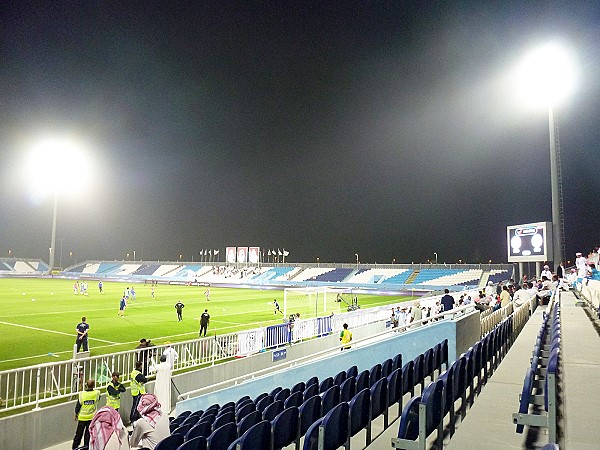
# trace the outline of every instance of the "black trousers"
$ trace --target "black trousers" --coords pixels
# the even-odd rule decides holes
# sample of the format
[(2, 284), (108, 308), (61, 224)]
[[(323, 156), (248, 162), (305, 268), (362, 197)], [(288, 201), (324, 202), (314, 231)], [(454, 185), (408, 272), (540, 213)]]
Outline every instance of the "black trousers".
[(89, 428), (91, 420), (87, 421), (83, 421), (79, 420), (77, 426), (76, 433), (73, 440), (72, 449), (78, 448), (81, 442), (82, 436), (84, 440), (84, 446), (89, 447), (90, 436), (89, 432)]
[(83, 351), (86, 352), (88, 351), (88, 341), (87, 337), (82, 338), (84, 339), (78, 339), (78, 337), (76, 341), (77, 345), (77, 351), (78, 353), (83, 345)]
[(208, 324), (204, 325), (202, 325), (201, 323), (200, 328), (199, 336), (206, 336)]
[(141, 417), (137, 409), (141, 396), (141, 394), (136, 395), (138, 396), (132, 396), (132, 407), (130, 413), (130, 422), (132, 423)]

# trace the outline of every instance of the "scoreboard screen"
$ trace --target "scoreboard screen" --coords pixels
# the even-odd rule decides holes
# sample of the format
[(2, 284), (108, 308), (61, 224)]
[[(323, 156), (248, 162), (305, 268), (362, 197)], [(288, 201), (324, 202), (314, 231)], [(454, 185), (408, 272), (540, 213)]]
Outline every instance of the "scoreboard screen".
[(507, 227), (507, 240), (508, 262), (528, 262), (549, 261), (553, 260), (552, 247), (552, 226), (551, 222), (539, 222), (530, 224), (516, 225)]

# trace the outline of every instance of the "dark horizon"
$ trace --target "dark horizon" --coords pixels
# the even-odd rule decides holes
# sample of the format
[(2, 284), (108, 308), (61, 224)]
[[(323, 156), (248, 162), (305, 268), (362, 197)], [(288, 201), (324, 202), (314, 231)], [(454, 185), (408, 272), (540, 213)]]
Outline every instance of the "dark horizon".
[(209, 2), (136, 5), (116, 3), (89, 6), (64, 0), (46, 6), (26, 1), (1, 6), (0, 93), (2, 100), (0, 155), (0, 256), (31, 257), (48, 261), (52, 222), (52, 198), (32, 197), (30, 183), (20, 171), (29, 148), (37, 137), (52, 134), (74, 134), (88, 145), (94, 161), (93, 185), (79, 196), (59, 198), (55, 263), (71, 251), (77, 260), (122, 260), (134, 251), (147, 260), (188, 260), (202, 250), (248, 245), (289, 251), (289, 262), (354, 262), (356, 252), (363, 263), (424, 263), (438, 253), (438, 262), (506, 262), (506, 226), (551, 220), (550, 165), (547, 110), (519, 107), (508, 74), (529, 48), (553, 39), (566, 45), (578, 56), (578, 83), (574, 94), (555, 109), (560, 131), (567, 261), (600, 245), (594, 213), (599, 204), (594, 184), (600, 171), (599, 6), (596, 2), (525, 2), (517, 4), (466, 1), (453, 3), (371, 2), (283, 3)]

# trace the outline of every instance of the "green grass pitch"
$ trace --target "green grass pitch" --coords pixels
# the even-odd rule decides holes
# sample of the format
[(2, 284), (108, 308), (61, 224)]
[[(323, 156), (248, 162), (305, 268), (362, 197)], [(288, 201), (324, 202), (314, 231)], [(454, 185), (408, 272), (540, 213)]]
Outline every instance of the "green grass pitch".
[[(134, 349), (141, 338), (151, 339), (157, 346), (167, 341), (176, 342), (192, 339), (198, 336), (200, 314), (207, 308), (211, 316), (209, 334), (218, 335), (280, 323), (284, 320), (282, 314), (274, 315), (272, 300), (277, 299), (283, 310), (283, 290), (257, 289), (210, 288), (210, 302), (206, 301), (204, 293), (207, 288), (200, 286), (157, 285), (155, 289), (155, 298), (151, 298), (150, 285), (115, 282), (104, 282), (104, 294), (99, 294), (97, 281), (88, 280), (88, 295), (74, 295), (73, 290), (74, 280), (17, 278), (13, 279), (0, 279), (0, 333), (2, 337), (0, 348), (0, 371), (42, 363), (70, 359), (75, 341), (75, 327), (85, 315), (90, 326), (89, 343), (92, 356)], [(367, 295), (359, 295), (359, 303), (363, 308), (408, 300), (408, 297)], [(126, 286), (135, 286), (137, 300), (128, 302), (124, 318), (118, 317), (119, 301)], [(180, 299), (184, 304), (183, 321), (178, 322), (174, 305)]]

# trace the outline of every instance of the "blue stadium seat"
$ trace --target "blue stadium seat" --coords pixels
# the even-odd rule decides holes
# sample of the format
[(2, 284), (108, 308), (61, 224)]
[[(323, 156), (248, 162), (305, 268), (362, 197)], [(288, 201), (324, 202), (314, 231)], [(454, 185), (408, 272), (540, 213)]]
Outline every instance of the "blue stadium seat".
[(198, 436), (190, 439), (186, 439), (183, 444), (182, 443), (176, 450), (207, 450), (207, 441), (206, 437), (202, 436)]
[(397, 369), (398, 368), (402, 368), (402, 354), (398, 354), (392, 359), (393, 365), (393, 370)]
[(306, 389), (303, 393), (303, 400), (305, 401), (310, 398), (314, 396), (319, 394), (319, 385), (315, 384), (313, 384), (306, 388)]
[(171, 434), (162, 440), (156, 445), (155, 450), (176, 450), (184, 441), (184, 436), (180, 434)]
[(285, 388), (281, 390), (274, 396), (274, 400), (277, 401), (284, 401), (290, 396), (290, 392), (291, 392), (289, 388)]
[(387, 376), (388, 390), (388, 403), (387, 401), (388, 410), (393, 404), (397, 403), (399, 405), (398, 412), (398, 416), (400, 416), (402, 408), (402, 369), (400, 368), (395, 370)]
[(319, 428), (323, 420), (322, 418), (318, 418), (310, 425), (305, 434), (304, 441), (303, 450), (318, 450)]
[(216, 429), (207, 439), (208, 448), (211, 450), (227, 450), (232, 442), (236, 440), (238, 436), (237, 431), (237, 426), (233, 423), (228, 423)]
[(362, 372), (356, 377), (356, 391), (359, 392), (364, 389), (370, 388), (370, 376), (369, 371), (366, 370)]
[(264, 409), (263, 414), (263, 420), (272, 421), (277, 415), (283, 411), (284, 407), (284, 402), (280, 401), (275, 401)]
[(311, 424), (321, 417), (321, 397), (317, 395), (307, 400), (300, 406), (299, 411), (300, 435), (304, 435), (307, 431)]
[[(421, 401), (421, 396), (413, 396), (407, 403), (403, 410), (400, 421), (397, 438), (405, 440), (414, 441), (419, 437), (419, 404)], [(398, 448), (393, 445), (394, 448)]]
[(421, 386), (421, 392), (423, 392), (425, 383), (424, 378), (425, 378), (424, 371), (424, 355), (420, 354), (413, 360), (414, 364), (414, 380), (415, 388), (419, 383)]
[[(364, 390), (356, 394), (349, 402), (350, 427), (349, 432), (349, 438), (357, 434), (362, 430), (367, 429), (365, 447), (367, 447), (371, 442), (371, 405), (370, 403), (371, 397), (369, 388)], [(350, 441), (349, 439), (346, 448), (349, 450), (350, 446)]]
[(299, 382), (291, 388), (291, 394), (295, 393), (296, 392), (304, 392), (304, 391), (306, 388), (306, 384), (303, 382)]
[(236, 421), (236, 416), (234, 412), (228, 412), (223, 414), (216, 417), (214, 421), (212, 426), (213, 430), (214, 430), (220, 427), (225, 424), (230, 423), (235, 423)]
[(348, 377), (340, 386), (340, 397), (341, 401), (349, 401), (355, 395), (356, 391), (356, 379), (353, 377)]
[(305, 384), (306, 388), (311, 385), (315, 384), (319, 384), (319, 378), (316, 376), (314, 376), (307, 380)]
[(296, 441), (298, 446), (300, 437), (299, 432), (299, 410), (296, 406), (285, 409), (273, 419), (272, 423), (273, 443), (273, 450), (280, 450)]
[(322, 450), (335, 450), (347, 443), (349, 436), (349, 404), (344, 402), (337, 405), (325, 415), (319, 428), (319, 439), (322, 443)]
[(267, 395), (259, 400), (256, 404), (256, 408), (257, 410), (262, 412), (267, 407), (274, 402), (274, 400), (273, 396), (269, 395)]
[(329, 389), (334, 385), (334, 382), (333, 377), (327, 377), (320, 383), (319, 388), (319, 393), (323, 393)]
[(372, 387), (376, 382), (382, 378), (382, 365), (380, 364), (376, 364), (370, 369), (369, 374), (369, 387)]
[(283, 388), (280, 386), (279, 386), (275, 388), (268, 394), (270, 395), (274, 397), (275, 397), (277, 393), (281, 391)]
[(212, 432), (212, 423), (208, 421), (201, 421), (190, 429), (186, 435), (185, 438), (186, 441), (194, 438), (199, 436), (208, 437)]
[(261, 421), (250, 428), (246, 431), (228, 447), (228, 450), (268, 450), (271, 446), (271, 425), (269, 421)]
[(245, 417), (249, 414), (255, 411), (256, 411), (256, 407), (254, 403), (250, 402), (245, 404), (237, 411), (236, 416), (236, 422), (239, 422), (238, 423)]
[(183, 424), (181, 425), (171, 432), (171, 434), (179, 434), (183, 437), (185, 436), (192, 427), (193, 426), (190, 422), (190, 424), (184, 425)]
[(237, 436), (241, 436), (249, 429), (256, 424), (262, 421), (262, 412), (257, 410), (258, 411), (251, 412), (240, 421), (238, 422), (237, 427)]
[(322, 408), (321, 415), (323, 416), (327, 414), (333, 408), (340, 403), (340, 390), (339, 386), (335, 385), (328, 389), (325, 393), (321, 394), (322, 400)]
[(354, 365), (346, 370), (347, 378), (354, 377), (356, 377), (358, 374), (358, 369), (356, 365)]
[(386, 378), (381, 378), (370, 388), (371, 396), (371, 420), (376, 418), (383, 414), (384, 418), (384, 428), (388, 428), (388, 406), (387, 408), (388, 400), (387, 401), (388, 393), (388, 387)]
[(303, 392), (296, 392), (292, 394), (285, 400), (284, 404), (284, 408), (288, 408), (293, 406), (298, 407), (303, 404)]
[(382, 363), (381, 368), (382, 368), (381, 373), (381, 377), (386, 377), (386, 378), (391, 374), (394, 369), (393, 368), (393, 361), (392, 359), (388, 359)]
[(415, 377), (414, 370), (414, 361), (408, 361), (402, 368), (402, 394), (404, 395), (410, 393), (411, 397), (414, 396)]
[(336, 385), (341, 386), (342, 383), (348, 378), (347, 375), (346, 371), (340, 371), (333, 379), (333, 383)]

